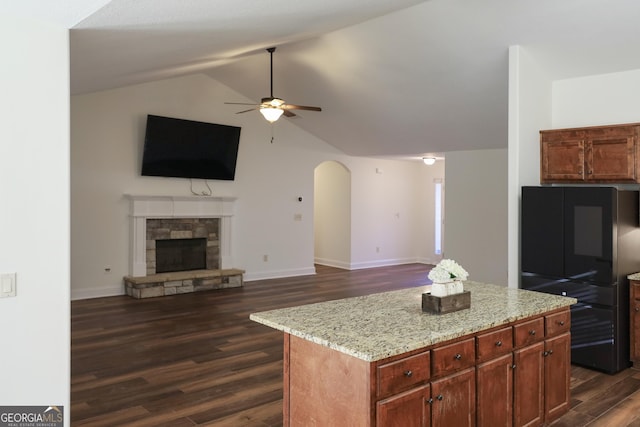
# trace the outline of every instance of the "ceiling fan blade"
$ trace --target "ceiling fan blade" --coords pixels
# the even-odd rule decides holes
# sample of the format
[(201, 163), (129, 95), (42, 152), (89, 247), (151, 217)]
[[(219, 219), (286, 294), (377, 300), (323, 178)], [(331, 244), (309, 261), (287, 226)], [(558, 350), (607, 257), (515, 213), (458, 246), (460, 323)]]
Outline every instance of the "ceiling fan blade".
[(285, 110), (292, 109), (304, 110), (313, 111), (321, 111), (323, 110), (319, 107), (307, 106), (294, 105), (290, 104), (286, 104), (281, 106), (281, 108)]
[(226, 102), (223, 104), (240, 105), (258, 105), (254, 103), (248, 103), (232, 102)]
[(283, 115), (286, 117), (295, 117), (296, 115), (296, 114), (292, 112), (285, 109), (284, 111), (283, 109)]
[(258, 107), (254, 107), (256, 108), (253, 108), (237, 112), (234, 114), (239, 114), (248, 112), (253, 111), (258, 109)]

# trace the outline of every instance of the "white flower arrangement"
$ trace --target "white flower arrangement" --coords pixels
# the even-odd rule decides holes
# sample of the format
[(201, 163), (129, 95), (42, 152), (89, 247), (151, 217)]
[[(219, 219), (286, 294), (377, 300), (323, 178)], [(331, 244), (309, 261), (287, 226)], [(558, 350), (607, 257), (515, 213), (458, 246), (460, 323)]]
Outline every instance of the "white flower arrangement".
[(445, 283), (457, 280), (463, 281), (468, 279), (468, 272), (454, 260), (448, 259), (443, 259), (429, 272), (428, 277), (433, 283)]

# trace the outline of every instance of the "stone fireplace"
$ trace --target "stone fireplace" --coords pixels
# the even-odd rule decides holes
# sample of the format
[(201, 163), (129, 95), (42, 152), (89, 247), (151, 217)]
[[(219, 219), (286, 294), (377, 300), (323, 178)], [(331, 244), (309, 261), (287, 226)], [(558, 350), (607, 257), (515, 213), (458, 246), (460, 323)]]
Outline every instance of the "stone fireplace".
[(144, 298), (213, 289), (242, 286), (242, 270), (232, 268), (231, 232), (235, 197), (132, 196), (127, 195), (131, 202), (131, 254), (130, 275), (124, 278), (125, 288), (128, 295), (138, 298)]

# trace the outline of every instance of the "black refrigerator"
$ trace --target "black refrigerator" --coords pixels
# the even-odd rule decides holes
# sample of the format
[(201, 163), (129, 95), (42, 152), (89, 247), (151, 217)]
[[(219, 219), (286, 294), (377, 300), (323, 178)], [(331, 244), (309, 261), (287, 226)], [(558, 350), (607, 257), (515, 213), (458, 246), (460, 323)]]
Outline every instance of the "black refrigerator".
[(638, 205), (638, 191), (622, 190), (611, 187), (523, 187), (521, 205), (521, 288), (577, 298), (578, 303), (571, 307), (571, 355), (572, 363), (610, 373), (615, 373), (630, 366), (629, 345), (629, 285), (626, 275), (640, 271), (640, 235)]

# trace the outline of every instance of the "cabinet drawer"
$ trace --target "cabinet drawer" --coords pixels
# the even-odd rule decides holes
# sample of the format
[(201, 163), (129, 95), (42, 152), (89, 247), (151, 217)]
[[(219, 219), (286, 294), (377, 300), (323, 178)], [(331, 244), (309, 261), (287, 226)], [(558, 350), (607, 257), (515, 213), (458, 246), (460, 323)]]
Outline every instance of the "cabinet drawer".
[(414, 385), (423, 382), (428, 381), (430, 377), (430, 353), (427, 351), (422, 353), (382, 365), (378, 366), (377, 371), (377, 393), (378, 397), (382, 397), (408, 389)]
[(514, 326), (514, 343), (515, 347), (521, 347), (544, 339), (544, 317), (535, 319), (518, 324)]
[(567, 310), (562, 312), (550, 315), (545, 317), (545, 335), (548, 337), (557, 335), (569, 331), (570, 327), (570, 311)]
[(431, 351), (432, 355), (432, 376), (438, 376), (453, 372), (471, 366), (475, 365), (475, 338), (470, 338), (455, 343), (436, 348)]
[(477, 349), (477, 359), (482, 360), (487, 360), (500, 355), (510, 352), (513, 347), (513, 336), (511, 327), (507, 327), (496, 331), (484, 334), (478, 335), (476, 339)]

